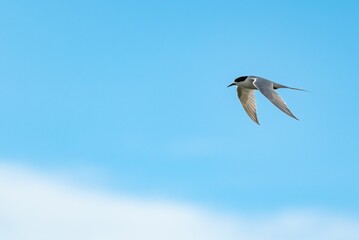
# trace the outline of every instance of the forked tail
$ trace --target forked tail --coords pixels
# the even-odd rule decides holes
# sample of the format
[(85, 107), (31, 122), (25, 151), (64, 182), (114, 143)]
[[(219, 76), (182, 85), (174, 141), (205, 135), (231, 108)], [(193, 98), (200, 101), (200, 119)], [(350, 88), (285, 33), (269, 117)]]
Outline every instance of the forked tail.
[(289, 89), (302, 91), (309, 92), (308, 90), (297, 88), (290, 87), (283, 85), (275, 83), (273, 83), (273, 88), (276, 89), (281, 88), (285, 88)]

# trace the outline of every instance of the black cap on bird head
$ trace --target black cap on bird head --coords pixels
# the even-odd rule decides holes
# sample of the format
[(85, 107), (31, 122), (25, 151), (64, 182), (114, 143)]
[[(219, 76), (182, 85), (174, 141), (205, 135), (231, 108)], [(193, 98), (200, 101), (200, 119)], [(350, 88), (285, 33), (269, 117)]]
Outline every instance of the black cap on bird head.
[(234, 86), (237, 84), (235, 83), (241, 82), (246, 80), (248, 76), (242, 76), (237, 78), (234, 80), (235, 81), (226, 87)]

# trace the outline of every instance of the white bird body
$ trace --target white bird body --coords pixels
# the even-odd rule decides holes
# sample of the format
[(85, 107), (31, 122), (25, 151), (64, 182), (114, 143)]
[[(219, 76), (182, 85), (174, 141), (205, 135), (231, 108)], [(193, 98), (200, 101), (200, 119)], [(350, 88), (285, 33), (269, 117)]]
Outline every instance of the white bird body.
[(239, 81), (241, 82), (236, 83), (237, 87), (240, 87), (249, 89), (253, 89), (257, 90), (257, 89), (254, 85), (253, 83), (255, 78), (251, 78), (254, 76), (249, 76), (243, 81)]
[(289, 109), (283, 100), (278, 94), (275, 90), (281, 88), (287, 88), (289, 89), (306, 91), (302, 89), (288, 87), (274, 82), (264, 78), (255, 76), (242, 76), (236, 79), (235, 79), (233, 83), (227, 87), (233, 86), (237, 86), (237, 93), (240, 100), (246, 112), (251, 119), (258, 124), (259, 124), (256, 112), (256, 103), (255, 99), (254, 90), (258, 90), (279, 109), (288, 115), (298, 120)]

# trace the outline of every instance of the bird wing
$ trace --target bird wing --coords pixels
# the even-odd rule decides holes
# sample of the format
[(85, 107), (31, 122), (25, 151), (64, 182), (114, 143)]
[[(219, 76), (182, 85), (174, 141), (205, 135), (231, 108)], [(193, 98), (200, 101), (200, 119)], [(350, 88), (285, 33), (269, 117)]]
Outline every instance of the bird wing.
[(250, 118), (259, 125), (256, 112), (256, 103), (255, 99), (254, 90), (238, 87), (237, 88), (237, 92), (239, 99), (241, 102), (243, 107)]
[(253, 83), (256, 88), (279, 109), (288, 115), (298, 120), (300, 120), (298, 118), (294, 116), (278, 93), (274, 90), (273, 86), (273, 82), (266, 79), (260, 78), (255, 78), (254, 82)]

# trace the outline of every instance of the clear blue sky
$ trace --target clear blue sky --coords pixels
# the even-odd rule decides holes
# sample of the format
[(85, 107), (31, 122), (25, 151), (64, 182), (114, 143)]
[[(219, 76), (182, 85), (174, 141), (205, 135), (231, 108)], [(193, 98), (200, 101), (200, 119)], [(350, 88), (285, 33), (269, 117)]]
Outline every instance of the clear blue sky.
[[(83, 184), (111, 192), (150, 197), (154, 196), (199, 204), (229, 211), (269, 211), (289, 207), (311, 207), (359, 214), (359, 190), (358, 107), (359, 5), (357, 1), (300, 1), (295, 2), (271, 1), (57, 1), (5, 1), (0, 1), (0, 161), (50, 172), (64, 171)], [(236, 77), (247, 74), (262, 76), (289, 86), (309, 89), (309, 93), (281, 89), (280, 94), (300, 121), (289, 118), (257, 93), (257, 104), (260, 127), (253, 123), (245, 113), (238, 101), (235, 89), (225, 88)]]

